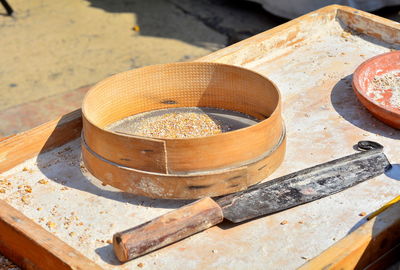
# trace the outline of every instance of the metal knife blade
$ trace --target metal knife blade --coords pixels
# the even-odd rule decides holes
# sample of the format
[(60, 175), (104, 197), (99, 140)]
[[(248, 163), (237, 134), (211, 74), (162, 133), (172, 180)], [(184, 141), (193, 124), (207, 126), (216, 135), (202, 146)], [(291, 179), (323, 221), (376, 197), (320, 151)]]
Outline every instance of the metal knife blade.
[(384, 173), (391, 165), (387, 158), (383, 152), (383, 147), (378, 143), (367, 141), (362, 141), (358, 143), (358, 148), (366, 151), (357, 153), (290, 174), (261, 184), (256, 185), (244, 191), (232, 194), (216, 199), (216, 201), (222, 208), (224, 218), (236, 223), (261, 216), (277, 212), (325, 197), (341, 191)]

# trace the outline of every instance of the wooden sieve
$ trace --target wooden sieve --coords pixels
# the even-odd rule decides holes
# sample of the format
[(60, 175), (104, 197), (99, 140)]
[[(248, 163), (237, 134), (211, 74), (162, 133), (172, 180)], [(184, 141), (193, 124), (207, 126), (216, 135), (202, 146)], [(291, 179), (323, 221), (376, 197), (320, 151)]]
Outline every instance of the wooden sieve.
[[(98, 83), (88, 92), (83, 101), (83, 134), (82, 138), (83, 160), (89, 172), (105, 183), (125, 191), (156, 198), (191, 199), (207, 196), (217, 196), (242, 190), (260, 181), (273, 172), (283, 160), (285, 149), (285, 131), (281, 113), (280, 95), (276, 86), (264, 76), (243, 68), (218, 63), (188, 62), (150, 66), (117, 74)], [(118, 133), (104, 129), (110, 124), (129, 116), (154, 110), (180, 107), (202, 107), (217, 108), (244, 113), (260, 120), (257, 124), (230, 132), (204, 137), (177, 139), (143, 137)]]

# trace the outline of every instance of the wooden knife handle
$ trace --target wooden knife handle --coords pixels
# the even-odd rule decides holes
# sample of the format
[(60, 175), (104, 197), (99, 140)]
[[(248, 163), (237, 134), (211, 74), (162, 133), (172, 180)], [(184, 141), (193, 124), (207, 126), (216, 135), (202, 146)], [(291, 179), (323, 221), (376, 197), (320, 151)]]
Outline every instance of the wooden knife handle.
[(117, 257), (122, 263), (132, 259), (182, 239), (220, 223), (223, 219), (223, 215), (221, 207), (215, 201), (210, 198), (204, 198), (173, 211), (169, 212), (164, 215), (125, 231), (114, 234), (113, 241), (114, 251)]

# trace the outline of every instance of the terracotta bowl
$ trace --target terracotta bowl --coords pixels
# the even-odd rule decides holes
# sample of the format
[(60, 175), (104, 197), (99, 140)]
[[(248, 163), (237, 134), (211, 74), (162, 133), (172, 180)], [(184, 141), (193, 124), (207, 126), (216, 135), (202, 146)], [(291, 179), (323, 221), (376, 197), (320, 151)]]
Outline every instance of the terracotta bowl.
[(359, 100), (374, 116), (383, 122), (397, 129), (400, 129), (400, 107), (397, 107), (391, 103), (392, 94), (392, 89), (369, 89), (370, 86), (375, 76), (383, 75), (389, 72), (398, 71), (400, 72), (400, 51), (395, 51), (376, 56), (362, 63), (355, 71), (353, 77), (353, 88)]

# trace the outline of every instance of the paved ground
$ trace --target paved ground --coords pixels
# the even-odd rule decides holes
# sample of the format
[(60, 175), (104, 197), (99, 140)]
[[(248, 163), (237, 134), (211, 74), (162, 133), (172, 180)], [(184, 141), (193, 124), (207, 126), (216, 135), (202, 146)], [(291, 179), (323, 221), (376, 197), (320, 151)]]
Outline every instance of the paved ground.
[[(241, 0), (118, 0), (63, 0), (51, 1), (39, 0), (35, 1), (9, 0), (16, 12), (12, 18), (0, 13), (0, 137), (26, 130), (80, 107), (81, 101), (89, 86), (112, 74), (151, 64), (190, 60), (199, 57), (275, 26), (285, 21), (266, 12), (257, 4)], [(379, 11), (380, 15), (400, 21), (398, 7)]]
[(16, 11), (14, 17), (0, 16), (0, 102), (0, 137), (28, 129), (79, 107), (83, 96), (88, 86), (112, 74), (146, 65), (194, 59), (280, 24), (282, 20), (267, 13), (257, 4), (239, 0), (148, 0), (144, 1), (138, 0), (74, 0), (40, 1), (8, 0)]

